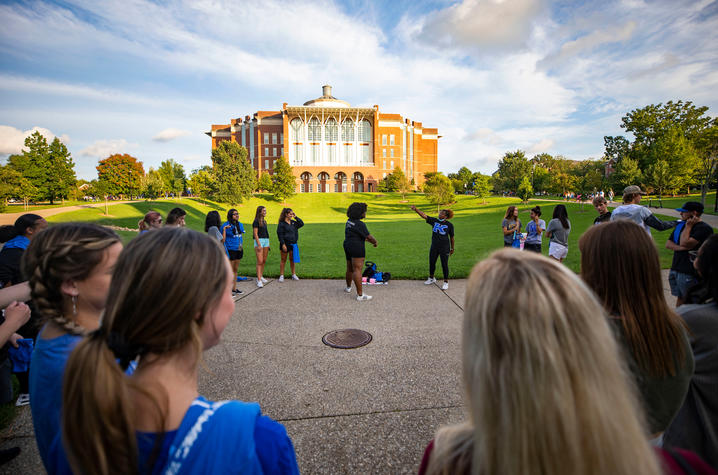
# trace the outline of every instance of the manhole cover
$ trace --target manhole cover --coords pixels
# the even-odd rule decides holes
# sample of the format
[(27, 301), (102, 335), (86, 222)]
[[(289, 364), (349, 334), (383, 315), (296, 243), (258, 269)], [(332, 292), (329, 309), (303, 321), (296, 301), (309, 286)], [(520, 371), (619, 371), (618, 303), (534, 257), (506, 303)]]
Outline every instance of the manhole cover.
[(357, 348), (368, 344), (372, 339), (372, 335), (368, 332), (356, 329), (344, 329), (330, 332), (324, 335), (322, 339), (323, 343), (334, 348), (347, 349)]

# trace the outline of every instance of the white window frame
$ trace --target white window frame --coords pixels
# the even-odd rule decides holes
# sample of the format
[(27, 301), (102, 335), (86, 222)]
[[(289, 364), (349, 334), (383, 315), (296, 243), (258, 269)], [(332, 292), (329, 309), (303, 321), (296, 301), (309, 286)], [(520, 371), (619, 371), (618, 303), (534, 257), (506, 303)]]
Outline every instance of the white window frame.
[(264, 132), (264, 144), (269, 144), (269, 134), (268, 132)]

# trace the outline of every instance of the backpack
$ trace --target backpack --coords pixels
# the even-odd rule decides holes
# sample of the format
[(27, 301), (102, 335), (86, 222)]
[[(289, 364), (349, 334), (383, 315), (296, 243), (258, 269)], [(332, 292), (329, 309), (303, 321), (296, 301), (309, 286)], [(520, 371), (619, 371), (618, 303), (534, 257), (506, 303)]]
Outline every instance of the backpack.
[(365, 264), (365, 268), (362, 274), (363, 277), (367, 277), (367, 279), (372, 278), (373, 278), (376, 273), (377, 268), (375, 263), (371, 261), (367, 261)]

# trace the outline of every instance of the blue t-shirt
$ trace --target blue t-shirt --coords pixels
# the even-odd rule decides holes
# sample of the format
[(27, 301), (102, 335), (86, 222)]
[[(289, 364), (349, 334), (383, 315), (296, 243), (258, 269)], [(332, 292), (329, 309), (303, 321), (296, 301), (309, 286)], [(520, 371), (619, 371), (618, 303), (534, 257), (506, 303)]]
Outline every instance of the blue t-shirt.
[(31, 361), (29, 380), (31, 411), (38, 449), (44, 465), (48, 473), (71, 473), (61, 442), (60, 416), (62, 404), (63, 374), (69, 355), (82, 338), (81, 336), (67, 334), (51, 339), (43, 339), (41, 333), (36, 342)]
[[(212, 402), (199, 396), (189, 408), (179, 428), (165, 433), (159, 450), (151, 468), (148, 466), (155, 442), (160, 434), (138, 432), (137, 437), (140, 466), (139, 474), (160, 474), (169, 468), (168, 463), (179, 473), (200, 473), (213, 474), (236, 473), (299, 474), (293, 446), (284, 426), (262, 414), (258, 404), (238, 401)], [(189, 449), (186, 444), (187, 433), (196, 432), (196, 438), (189, 437)], [(186, 457), (180, 456), (186, 448)]]
[(227, 250), (239, 250), (239, 247), (242, 243), (242, 235), (245, 231), (241, 222), (237, 222), (237, 226), (233, 226), (227, 221), (222, 224), (222, 229), (226, 234), (224, 245)]
[[(536, 224), (532, 219), (526, 226), (527, 235), (526, 238), (525, 243), (532, 244), (542, 244), (542, 235), (538, 231)], [(540, 229), (545, 231), (546, 227), (545, 221), (539, 218), (539, 225)]]

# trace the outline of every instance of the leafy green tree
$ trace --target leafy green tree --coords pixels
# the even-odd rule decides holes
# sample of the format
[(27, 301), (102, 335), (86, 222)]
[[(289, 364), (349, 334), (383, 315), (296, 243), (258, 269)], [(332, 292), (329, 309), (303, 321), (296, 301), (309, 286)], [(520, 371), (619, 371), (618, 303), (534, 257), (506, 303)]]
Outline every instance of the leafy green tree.
[(441, 204), (448, 204), (454, 202), (454, 189), (450, 179), (442, 174), (441, 172), (435, 173), (425, 173), (426, 180), (423, 186), (423, 190), (430, 202), (437, 205), (437, 214)]
[(397, 177), (397, 190), (402, 196), (402, 200), (406, 200), (406, 194), (412, 190), (412, 186), (409, 181), (405, 174), (401, 170), (397, 168), (400, 173)]
[(630, 158), (625, 158), (617, 164), (616, 170), (611, 177), (614, 185), (617, 189), (621, 190), (627, 186), (640, 184), (642, 177), (642, 173), (638, 166), (638, 161)]
[(157, 170), (150, 168), (148, 172), (143, 176), (141, 193), (144, 195), (145, 199), (156, 199), (166, 191), (165, 184), (160, 174)]
[(482, 203), (485, 204), (486, 203), (486, 199), (490, 194), (490, 183), (491, 177), (478, 172), (474, 174), (473, 180), (473, 189), (474, 193), (477, 197), (482, 199)]
[(140, 193), (144, 171), (143, 165), (134, 157), (127, 154), (114, 154), (104, 159), (99, 161), (96, 168), (98, 173), (98, 181), (102, 190), (106, 195), (135, 196)]
[(272, 191), (275, 197), (285, 202), (287, 198), (293, 196), (296, 192), (296, 177), (293, 175), (291, 167), (288, 162), (284, 157), (280, 157), (275, 163), (274, 172), (272, 179), (273, 182)]
[(670, 188), (672, 183), (674, 183), (674, 178), (669, 163), (665, 160), (659, 160), (651, 165), (650, 164), (644, 175), (647, 185), (652, 187), (658, 195), (659, 201), (662, 207), (662, 198), (666, 190)]
[(623, 158), (628, 157), (631, 149), (630, 143), (624, 136), (604, 136), (604, 143), (605, 151), (604, 156), (606, 160), (612, 159), (618, 164)]
[(386, 178), (386, 191), (393, 192), (399, 191), (401, 181), (406, 181), (406, 177), (403, 171), (397, 166)]
[(55, 137), (48, 147), (48, 168), (47, 173), (51, 179), (46, 185), (46, 196), (52, 204), (56, 198), (66, 198), (74, 188), (77, 180), (74, 169), (74, 163), (68, 150), (64, 144), (56, 137)]
[(517, 194), (521, 199), (526, 204), (530, 198), (533, 194), (533, 188), (531, 184), (530, 180), (528, 176), (524, 176), (517, 190)]
[(261, 174), (257, 184), (257, 189), (261, 191), (265, 191), (266, 192), (271, 193), (273, 188), (273, 184), (272, 179), (268, 172), (264, 171)]
[[(705, 198), (713, 177), (718, 173), (718, 119), (714, 119), (712, 127), (705, 129), (697, 141), (700, 164), (697, 175), (698, 180), (701, 186), (701, 203), (705, 205)], [(718, 196), (718, 187), (715, 192)], [(718, 200), (716, 204), (718, 207)]]
[(573, 167), (572, 172), (575, 177), (575, 181), (574, 188), (577, 194), (581, 195), (582, 199), (580, 205), (581, 212), (583, 211), (584, 201), (586, 196), (597, 191), (602, 188), (603, 180), (602, 170), (604, 169), (604, 163), (600, 160), (586, 160), (578, 163)]
[(186, 182), (186, 178), (183, 166), (172, 159), (167, 159), (169, 160), (162, 161), (157, 171), (163, 183), (163, 187), (166, 192), (173, 193), (175, 197), (180, 197), (185, 188)]
[(551, 182), (551, 178), (549, 170), (536, 166), (533, 171), (533, 183), (532, 185), (535, 191), (545, 192), (549, 189)]
[(212, 152), (213, 171), (216, 187), (214, 198), (218, 201), (235, 205), (250, 197), (255, 188), (256, 174), (249, 161), (246, 149), (235, 142), (227, 141), (222, 141)]
[(495, 190), (516, 192), (524, 177), (530, 177), (531, 173), (532, 165), (526, 157), (524, 151), (518, 150), (514, 152), (507, 152), (498, 164), (498, 169), (494, 176), (494, 188)]
[(193, 170), (187, 182), (187, 186), (191, 190), (193, 195), (198, 196), (205, 202), (216, 190), (216, 185), (212, 167), (206, 165), (197, 169)]
[(660, 160), (665, 160), (668, 164), (671, 171), (672, 179), (671, 188), (676, 189), (681, 189), (686, 188), (693, 183), (701, 165), (700, 159), (693, 144), (677, 126), (668, 128), (654, 143), (651, 150), (651, 159), (647, 166), (641, 170), (647, 170), (651, 165), (656, 163)]

